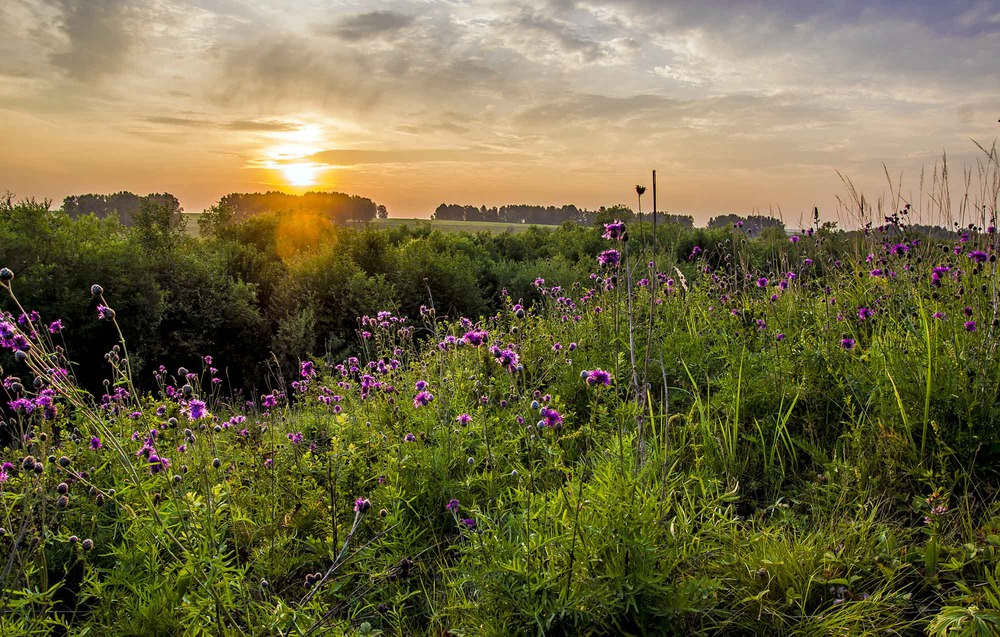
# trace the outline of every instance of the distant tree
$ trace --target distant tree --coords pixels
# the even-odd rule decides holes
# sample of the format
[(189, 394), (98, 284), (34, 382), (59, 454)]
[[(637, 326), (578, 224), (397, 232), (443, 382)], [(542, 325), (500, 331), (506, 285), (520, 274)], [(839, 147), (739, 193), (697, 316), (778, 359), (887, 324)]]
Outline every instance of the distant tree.
[(377, 219), (388, 219), (388, 214), (387, 209), (385, 205), (380, 204), (376, 206), (376, 212), (375, 214)]
[(236, 213), (232, 207), (220, 202), (205, 210), (198, 218), (198, 224), (200, 232), (203, 236), (221, 237), (226, 229), (232, 225), (236, 219)]
[(63, 202), (63, 211), (73, 218), (92, 214), (100, 219), (116, 218), (122, 226), (132, 226), (135, 215), (139, 213), (144, 203), (148, 202), (174, 211), (178, 216), (183, 211), (176, 197), (169, 193), (153, 193), (143, 196), (126, 191), (122, 191), (111, 195), (95, 194), (78, 195), (66, 197)]
[(182, 210), (177, 199), (171, 195), (151, 195), (141, 198), (139, 210), (132, 216), (130, 222), (140, 241), (149, 248), (158, 249), (175, 245), (179, 237), (183, 234), (186, 224), (186, 220), (182, 214)]
[(271, 191), (264, 193), (231, 193), (221, 198), (217, 204), (231, 209), (236, 222), (266, 212), (280, 213), (304, 213), (317, 214), (334, 223), (353, 221), (366, 221), (376, 218), (377, 207), (371, 199), (334, 192), (308, 192), (299, 196), (276, 191)]
[(745, 217), (734, 214), (728, 214), (715, 217), (709, 220), (707, 228), (737, 228), (749, 234), (759, 235), (763, 231), (767, 229), (774, 228), (778, 229), (783, 232), (785, 228), (784, 222), (779, 219), (767, 216), (759, 215), (752, 215)]

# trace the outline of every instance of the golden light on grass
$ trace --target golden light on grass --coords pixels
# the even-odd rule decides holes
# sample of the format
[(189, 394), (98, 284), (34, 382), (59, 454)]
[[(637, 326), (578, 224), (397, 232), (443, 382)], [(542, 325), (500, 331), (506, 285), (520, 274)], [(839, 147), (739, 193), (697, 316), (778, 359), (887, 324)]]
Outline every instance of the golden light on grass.
[(293, 211), (279, 216), (279, 220), (275, 230), (275, 250), (282, 259), (289, 260), (299, 253), (316, 249), (326, 241), (331, 240), (332, 226), (327, 219), (318, 214), (302, 211)]

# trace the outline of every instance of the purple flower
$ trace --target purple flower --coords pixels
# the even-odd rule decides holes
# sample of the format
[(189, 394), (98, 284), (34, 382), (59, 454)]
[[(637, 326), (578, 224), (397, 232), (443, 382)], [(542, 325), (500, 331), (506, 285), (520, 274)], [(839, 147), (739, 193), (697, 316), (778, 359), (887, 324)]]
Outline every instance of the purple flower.
[(103, 445), (99, 437), (93, 436), (90, 441), (90, 449), (95, 451), (101, 449)]
[(874, 316), (874, 311), (869, 308), (865, 307), (859, 307), (858, 311), (858, 315), (859, 319), (863, 321)]
[(188, 404), (188, 415), (190, 420), (194, 421), (203, 418), (207, 413), (205, 402), (197, 399), (191, 399)]
[(519, 357), (516, 352), (509, 348), (501, 350), (498, 346), (493, 346), (492, 351), (495, 358), (496, 362), (504, 366), (513, 371), (519, 364)]
[(586, 383), (591, 386), (598, 385), (610, 386), (611, 382), (611, 376), (607, 371), (600, 369), (594, 369), (586, 372)]
[(790, 242), (794, 244), (798, 243), (800, 241), (800, 237), (797, 235), (792, 235), (790, 238)]
[(452, 512), (456, 512), (459, 508), (460, 505), (458, 500), (453, 498), (448, 503), (446, 506), (446, 509)]
[(427, 387), (427, 382), (423, 380), (418, 380), (415, 384), (415, 390), (419, 392), (425, 390)]
[(610, 249), (602, 252), (598, 257), (599, 264), (603, 266), (616, 266), (620, 261), (620, 254), (618, 250)]
[(976, 321), (969, 321), (965, 322), (964, 326), (966, 331), (973, 332), (977, 331), (977, 325)]
[(413, 442), (417, 439), (413, 433), (407, 433), (404, 437), (404, 441), (407, 442)]
[(551, 408), (544, 408), (539, 412), (543, 419), (541, 422), (548, 427), (556, 427), (562, 424), (563, 418), (559, 412)]
[(625, 223), (617, 219), (612, 222), (604, 225), (605, 232), (602, 234), (602, 238), (612, 240), (616, 240), (621, 239), (625, 231)]
[(153, 476), (154, 475), (169, 468), (170, 464), (170, 460), (164, 457), (160, 457), (154, 452), (151, 453), (148, 459), (150, 472)]
[(63, 325), (60, 318), (52, 322), (48, 327), (49, 333), (54, 334), (58, 333), (63, 330)]
[(768, 285), (769, 281), (767, 277), (762, 277), (757, 280), (756, 285), (760, 288), (764, 288)]
[(481, 330), (472, 330), (465, 333), (463, 337), (466, 343), (477, 347), (483, 344), (488, 338), (488, 332)]
[(855, 345), (855, 339), (848, 337), (846, 337), (841, 340), (841, 347), (846, 350), (852, 349)]
[(471, 421), (471, 417), (468, 413), (464, 413), (459, 415), (456, 419), (457, 422), (462, 425), (468, 425)]
[(356, 513), (365, 514), (371, 507), (371, 502), (366, 498), (359, 498), (355, 500), (354, 510)]
[(460, 521), (462, 525), (471, 530), (474, 530), (477, 526), (476, 520), (469, 518), (464, 518)]
[(302, 361), (300, 367), (300, 375), (304, 378), (308, 378), (316, 374), (313, 362), (309, 361)]
[(303, 439), (303, 434), (300, 432), (296, 432), (292, 433), (288, 433), (287, 437), (291, 442), (292, 444), (297, 445), (302, 443)]
[(427, 406), (430, 402), (434, 400), (434, 396), (428, 391), (424, 390), (425, 391), (421, 391), (414, 397), (413, 402), (415, 408), (418, 408), (422, 406)]

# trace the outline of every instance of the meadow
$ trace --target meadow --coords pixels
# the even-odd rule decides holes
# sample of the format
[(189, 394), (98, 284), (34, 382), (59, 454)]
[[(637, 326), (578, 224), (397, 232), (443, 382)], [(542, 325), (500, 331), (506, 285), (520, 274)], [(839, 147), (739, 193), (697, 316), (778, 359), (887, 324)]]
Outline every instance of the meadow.
[[(546, 228), (552, 229), (556, 227), (537, 224), (518, 224), (449, 220), (434, 220), (419, 218), (409, 218), (391, 217), (375, 219), (355, 224), (360, 227), (369, 226), (377, 228), (416, 228), (424, 226), (444, 232), (506, 232), (517, 233), (524, 232), (533, 227)], [(203, 213), (190, 213), (184, 212), (185, 228), (188, 235), (194, 237), (201, 237), (201, 231), (198, 222)]]
[[(185, 367), (154, 366), (140, 377), (130, 355), (127, 301), (88, 270), (89, 322), (109, 336), (102, 389), (84, 390), (65, 338), (74, 327), (21, 301), (46, 282), (37, 265), (27, 281), (14, 266), (0, 271), (8, 310), (1, 324), (6, 442), (0, 479), (3, 635), (244, 635), (576, 635), (992, 635), (1000, 631), (1000, 438), (996, 197), (991, 208), (973, 209), (962, 226), (931, 233), (916, 227), (907, 203), (849, 233), (819, 220), (790, 236), (780, 230), (751, 236), (738, 225), (708, 232), (609, 219), (591, 228), (533, 229), (516, 240), (586, 248), (584, 272), (562, 255), (539, 261), (529, 289), (499, 279), (496, 302), (469, 316), (457, 311), (462, 297), (438, 293), (467, 266), (427, 281), (415, 312), (387, 306), (358, 317), (355, 351), (337, 357), (311, 339), (290, 374), (273, 373), (268, 388), (233, 390), (225, 369), (234, 363), (209, 350)], [(427, 235), (400, 235), (400, 259), (421, 273), (424, 262), (404, 259), (409, 242), (430, 240)], [(436, 255), (439, 262), (462, 257), (473, 239), (459, 233), (448, 240), (465, 247)], [(180, 238), (177, 243), (208, 251), (209, 239)]]

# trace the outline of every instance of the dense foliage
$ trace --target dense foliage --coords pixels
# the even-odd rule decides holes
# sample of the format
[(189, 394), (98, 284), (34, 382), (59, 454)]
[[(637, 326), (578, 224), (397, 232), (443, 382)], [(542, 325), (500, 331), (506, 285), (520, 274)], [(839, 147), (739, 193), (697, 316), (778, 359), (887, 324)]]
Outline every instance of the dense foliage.
[(133, 218), (139, 215), (144, 208), (148, 211), (153, 207), (165, 208), (174, 217), (179, 220), (183, 210), (177, 198), (168, 193), (154, 193), (143, 196), (124, 191), (108, 195), (98, 194), (75, 195), (64, 198), (62, 210), (72, 218), (93, 215), (100, 219), (110, 218), (118, 220), (122, 226), (132, 226)]
[[(11, 438), (0, 475), (5, 634), (281, 634), (354, 633), (484, 635), (533, 634), (994, 634), (1000, 626), (999, 371), (995, 229), (986, 224), (929, 240), (906, 225), (906, 210), (871, 232), (845, 234), (818, 225), (796, 236), (768, 230), (751, 239), (738, 226), (701, 231), (663, 227), (655, 242), (648, 223), (585, 228), (497, 236), (439, 235), (430, 230), (350, 231), (317, 226), (321, 238), (287, 238), (294, 249), (283, 257), (281, 219), (262, 215), (190, 247), (182, 237), (123, 234), (93, 219), (75, 223), (73, 235), (93, 241), (95, 255), (64, 263), (67, 219), (34, 209), (5, 210), (3, 232), (35, 238), (0, 256), (11, 268), (0, 273), (12, 304), (0, 332), (11, 358), (4, 375)], [(211, 335), (196, 343), (186, 320), (142, 322), (155, 304), (266, 332), (268, 310), (282, 313), (272, 340), (295, 365), (295, 382), (234, 399), (220, 370), (246, 351), (220, 352)], [(109, 363), (109, 383), (93, 397), (78, 389), (60, 339), (75, 330), (92, 330)], [(210, 354), (183, 369), (155, 367), (146, 391), (138, 387), (133, 342), (177, 329), (174, 345)], [(341, 360), (299, 355), (334, 351), (331, 337), (356, 327), (359, 355)], [(79, 294), (92, 295), (78, 315), (31, 314), (39, 302), (70, 310)], [(246, 317), (231, 316), (198, 294), (243, 299)], [(48, 258), (17, 261), (21, 252)]]

